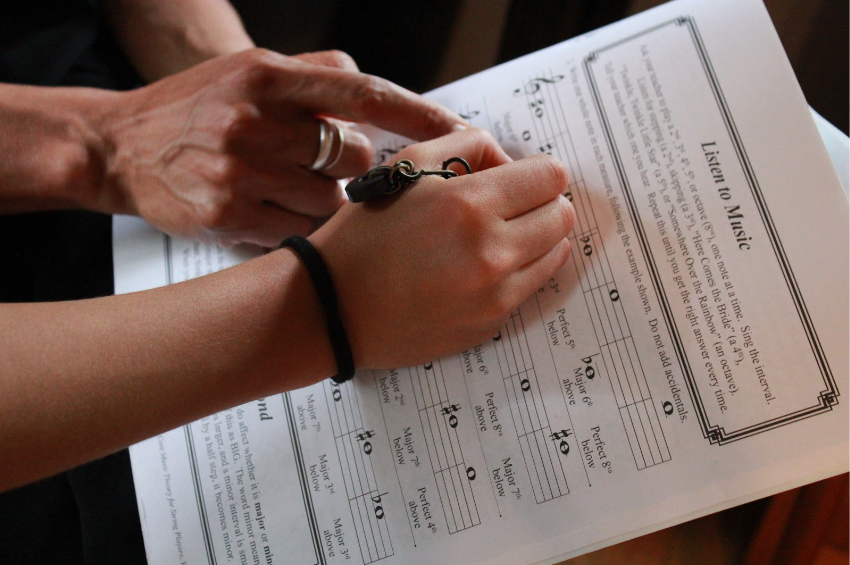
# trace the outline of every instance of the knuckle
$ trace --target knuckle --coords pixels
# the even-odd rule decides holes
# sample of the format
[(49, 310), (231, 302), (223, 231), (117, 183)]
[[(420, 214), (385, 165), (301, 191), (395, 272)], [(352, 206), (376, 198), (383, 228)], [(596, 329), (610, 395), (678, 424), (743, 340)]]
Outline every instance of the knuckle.
[[(565, 239), (555, 245), (545, 258), (543, 262), (541, 272), (545, 274), (545, 279), (553, 275), (566, 263), (569, 258), (571, 249), (569, 241)], [(541, 279), (540, 284), (544, 283)]]
[(232, 159), (220, 159), (204, 174), (207, 184), (199, 191), (195, 205), (196, 215), (200, 225), (211, 230), (220, 230), (232, 226), (237, 205), (237, 196), (233, 188), (245, 175), (244, 167), (237, 161)]
[(489, 307), (486, 313), (486, 319), (493, 325), (499, 324), (509, 316), (511, 311), (515, 308), (516, 304), (510, 295), (506, 292), (498, 292), (493, 294), (489, 302)]
[(483, 147), (490, 145), (498, 146), (498, 143), (492, 133), (487, 130), (480, 128), (469, 128), (463, 133), (471, 137), (476, 145)]
[(568, 189), (569, 176), (565, 164), (560, 160), (548, 155), (541, 156), (541, 164), (544, 169), (544, 177), (556, 193), (563, 193)]
[(499, 143), (490, 131), (478, 128), (473, 128), (472, 133), (476, 138), (478, 158), (481, 163), (502, 164), (506, 162), (504, 159), (506, 155)]
[(576, 220), (576, 213), (573, 206), (565, 196), (562, 195), (558, 197), (559, 210), (563, 219), (563, 232), (564, 236), (568, 235), (573, 230)]
[(514, 253), (508, 246), (494, 244), (494, 238), (486, 236), (483, 232), (479, 233), (469, 238), (466, 244), (466, 248), (469, 255), (467, 274), (471, 280), (471, 287), (477, 292), (481, 292), (487, 295), (491, 294), (496, 287), (510, 272), (513, 266)]
[(509, 253), (502, 249), (498, 248), (491, 248), (478, 253), (475, 267), (472, 272), (476, 279), (477, 284), (476, 286), (487, 289), (492, 287), (494, 283), (502, 278), (509, 270), (511, 263)]
[(233, 198), (231, 187), (245, 178), (247, 172), (245, 166), (240, 163), (237, 159), (225, 157), (219, 160), (218, 166), (212, 172), (211, 179), (216, 188), (214, 201), (221, 201), (227, 203), (231, 202)]
[(248, 66), (252, 67), (263, 68), (263, 69), (271, 67), (279, 59), (280, 55), (270, 50), (263, 48), (252, 48), (243, 52), (243, 56), (246, 61)]
[(279, 68), (280, 55), (272, 51), (261, 48), (255, 48), (242, 52), (240, 61), (244, 76), (246, 86), (251, 90), (261, 90), (268, 87), (273, 77), (273, 75)]
[(436, 104), (426, 101), (426, 103), (421, 105), (420, 111), (422, 123), (426, 128), (431, 138), (436, 138), (449, 133), (447, 129), (447, 121), (445, 109)]
[(239, 239), (231, 235), (217, 235), (212, 237), (212, 242), (216, 245), (224, 249), (229, 249), (233, 247), (239, 243)]
[(560, 251), (561, 253), (559, 260), (559, 265), (562, 266), (566, 263), (570, 256), (572, 251), (571, 245), (569, 241), (565, 239), (561, 245)]
[(327, 51), (328, 58), (333, 62), (334, 66), (344, 69), (358, 70), (358, 68), (354, 59), (347, 53), (341, 50), (333, 50)]
[(376, 115), (383, 110), (387, 100), (391, 93), (391, 89), (388, 83), (382, 79), (369, 75), (362, 75), (359, 79), (353, 94), (355, 103), (359, 109), (362, 115), (368, 118)]
[(254, 105), (246, 102), (241, 102), (232, 105), (221, 119), (221, 125), (226, 139), (240, 139), (251, 136), (252, 130), (256, 123), (260, 113)]
[(196, 214), (198, 219), (198, 223), (204, 228), (214, 231), (221, 230), (230, 227), (233, 217), (234, 207), (231, 199), (219, 197), (196, 205)]
[(438, 191), (436, 195), (440, 198), (442, 204), (439, 208), (439, 213), (441, 217), (445, 218), (446, 225), (451, 225), (461, 234), (467, 235), (467, 237), (472, 239), (481, 232), (482, 226), (481, 212), (469, 196), (463, 191)]

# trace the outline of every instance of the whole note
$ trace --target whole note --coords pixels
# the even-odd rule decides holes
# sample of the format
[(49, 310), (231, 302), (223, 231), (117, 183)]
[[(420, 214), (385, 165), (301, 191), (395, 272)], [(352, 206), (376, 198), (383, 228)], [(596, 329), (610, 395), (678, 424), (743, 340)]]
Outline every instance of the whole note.
[(544, 102), (542, 99), (538, 99), (530, 103), (529, 106), (534, 110), (534, 115), (538, 118), (542, 118), (544, 112), (543, 108)]
[(585, 244), (583, 247), (582, 251), (585, 256), (591, 256), (593, 252), (593, 249), (590, 243), (592, 238), (588, 235), (589, 236), (584, 236), (579, 238), (580, 241)]
[(555, 432), (549, 435), (553, 441), (558, 443), (558, 448), (561, 453), (565, 456), (569, 454), (570, 448), (569, 444), (566, 440), (566, 438), (570, 437), (572, 434), (571, 430), (562, 430), (559, 432)]
[(385, 515), (383, 508), (381, 504), (382, 500), (382, 496), (388, 493), (384, 493), (379, 495), (371, 497), (374, 505), (374, 514), (377, 520), (382, 520)]

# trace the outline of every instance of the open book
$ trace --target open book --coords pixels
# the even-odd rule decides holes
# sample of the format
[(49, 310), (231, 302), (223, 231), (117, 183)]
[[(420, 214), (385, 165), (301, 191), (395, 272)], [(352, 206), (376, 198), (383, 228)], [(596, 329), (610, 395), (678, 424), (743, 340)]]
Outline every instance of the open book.
[[(492, 133), (515, 159), (542, 151), (564, 160), (571, 174), (569, 193), (578, 213), (570, 262), (514, 312), (500, 332), (475, 348), (416, 367), (361, 373), (343, 386), (326, 382), (224, 411), (130, 448), (149, 563), (305, 563), (549, 563), (727, 507), (848, 470), (848, 354), (848, 204), (763, 4), (755, 0), (681, 0), (468, 78), (428, 94)], [(261, 252), (250, 247), (226, 251), (157, 234), (138, 219), (115, 218), (116, 292), (129, 292), (184, 280), (233, 265)], [(374, 132), (381, 159), (388, 157), (409, 141)]]

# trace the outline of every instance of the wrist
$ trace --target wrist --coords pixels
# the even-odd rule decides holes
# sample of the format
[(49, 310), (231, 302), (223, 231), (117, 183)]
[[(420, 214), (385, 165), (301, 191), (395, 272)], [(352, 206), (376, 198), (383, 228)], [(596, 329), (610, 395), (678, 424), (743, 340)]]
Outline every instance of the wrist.
[(295, 251), (307, 271), (316, 295), (324, 310), (325, 325), (334, 356), (337, 370), (332, 379), (340, 385), (354, 377), (355, 367), (350, 344), (345, 327), (341, 320), (338, 305), (338, 299), (334, 284), (327, 267), (320, 253), (307, 239), (302, 236), (295, 235), (286, 238), (280, 247)]
[(115, 94), (107, 91), (85, 88), (50, 88), (14, 85), (0, 85), (0, 120), (4, 125), (0, 138), (0, 148), (8, 159), (0, 163), (0, 182), (5, 187), (0, 202), (0, 212), (9, 213), (65, 209), (84, 209), (99, 210), (107, 153), (105, 138), (99, 128), (99, 113)]
[(78, 127), (81, 132), (80, 138), (85, 140), (89, 174), (85, 181), (86, 190), (79, 192), (84, 199), (78, 207), (108, 214), (129, 214), (134, 212), (129, 196), (115, 180), (115, 158), (117, 146), (114, 123), (121, 119), (121, 114), (127, 111), (128, 103), (131, 93), (91, 89), (85, 89), (80, 93), (80, 101), (77, 119)]
[[(253, 272), (246, 273), (257, 294), (250, 301), (258, 306), (259, 322), (256, 318), (251, 324), (260, 349), (253, 354), (254, 361), (267, 360), (269, 365), (262, 371), (268, 380), (265, 389), (276, 392), (304, 387), (333, 376), (336, 372), (336, 365), (325, 322), (325, 312), (305, 267), (298, 256), (290, 250), (284, 248), (251, 262)], [(283, 376), (287, 382), (280, 382)]]

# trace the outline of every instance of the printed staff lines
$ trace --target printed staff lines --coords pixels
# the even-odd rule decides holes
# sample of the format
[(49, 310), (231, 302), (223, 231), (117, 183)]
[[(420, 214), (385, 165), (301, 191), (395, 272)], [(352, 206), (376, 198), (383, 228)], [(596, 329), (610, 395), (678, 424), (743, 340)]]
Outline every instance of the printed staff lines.
[(552, 439), (552, 431), (540, 390), (536, 372), (530, 352), (520, 310), (515, 310), (501, 332), (493, 339), (512, 417), (529, 479), (538, 505), (570, 493), (561, 455)]
[(343, 481), (360, 550), (364, 565), (392, 556), (394, 551), (385, 516), (386, 503), (383, 499), (386, 493), (380, 493), (371, 460), (373, 431), (363, 429), (362, 415), (356, 390), (351, 382), (341, 384), (325, 381), (323, 386), (334, 436), (335, 445), (342, 470)]
[(424, 437), (440, 500), (449, 533), (453, 534), (480, 524), (480, 518), (471, 483), (476, 477), (476, 470), (465, 463), (457, 431), (459, 421), (456, 414), (462, 407), (449, 401), (441, 361), (411, 368), (409, 371)]
[[(667, 461), (671, 458), (655, 404), (651, 395), (643, 368), (636, 350), (625, 311), (619, 299), (619, 293), (603, 241), (599, 232), (595, 213), (575, 151), (553, 72), (549, 69), (549, 76), (530, 78), (528, 84), (535, 82), (539, 88), (532, 94), (524, 90), (536, 138), (546, 144), (541, 150), (549, 149), (567, 165), (570, 175), (568, 190), (576, 210), (577, 226), (571, 239), (573, 243), (572, 259), (578, 274), (588, 312), (591, 319), (609, 380), (637, 468), (642, 469)], [(611, 375), (615, 376), (618, 384), (615, 388)]]

